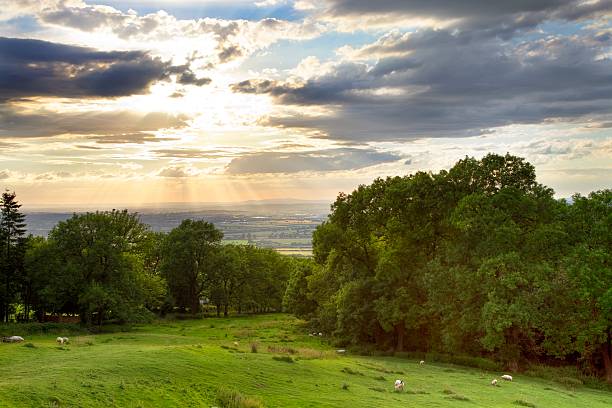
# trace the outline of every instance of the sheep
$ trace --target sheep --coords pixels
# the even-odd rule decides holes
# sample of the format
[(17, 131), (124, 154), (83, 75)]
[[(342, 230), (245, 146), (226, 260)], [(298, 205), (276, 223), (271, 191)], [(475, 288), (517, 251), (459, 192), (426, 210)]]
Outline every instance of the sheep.
[(65, 344), (69, 343), (69, 338), (67, 337), (63, 337), (63, 343)]
[(507, 381), (512, 381), (513, 379), (511, 375), (510, 375), (504, 374), (506, 375), (502, 375), (501, 378)]
[(234, 341), (233, 344), (236, 348), (237, 347), (239, 346), (239, 343), (236, 341)]
[(3, 337), (2, 341), (5, 342), (11, 343), (16, 342), (20, 342), (24, 341), (24, 338), (20, 336), (11, 336), (7, 337)]
[(497, 386), (498, 381), (497, 379), (493, 379), (491, 382), (492, 387), (493, 386)]
[(346, 350), (344, 349), (338, 349), (335, 351), (339, 354), (345, 354), (346, 352)]
[(425, 363), (424, 359), (423, 361), (422, 359), (419, 363), (420, 365), (424, 365)]
[(394, 388), (396, 392), (400, 392), (404, 390), (404, 386), (405, 384), (403, 380), (399, 379), (397, 379), (394, 384)]
[(65, 344), (64, 343), (64, 341), (63, 337), (57, 337), (56, 340), (56, 342), (60, 344), (61, 345)]
[(323, 336), (323, 333), (319, 332), (318, 334), (319, 336)]

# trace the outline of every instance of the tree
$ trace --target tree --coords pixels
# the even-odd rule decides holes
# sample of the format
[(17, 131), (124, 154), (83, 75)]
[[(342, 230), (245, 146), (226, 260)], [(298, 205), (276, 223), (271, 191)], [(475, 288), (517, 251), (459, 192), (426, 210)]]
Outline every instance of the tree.
[(312, 276), (315, 265), (313, 261), (309, 259), (296, 259), (292, 261), (292, 270), (283, 299), (283, 307), (286, 312), (291, 313), (301, 318), (312, 318), (316, 311), (317, 304), (310, 296), (308, 286), (308, 278)]
[(216, 229), (213, 224), (204, 221), (187, 219), (169, 233), (164, 245), (162, 260), (160, 267), (163, 275), (168, 283), (168, 287), (176, 305), (182, 308), (188, 308), (193, 315), (199, 311), (199, 303), (208, 285), (213, 266), (214, 255), (218, 249), (223, 236), (222, 232)]
[(56, 250), (61, 262), (61, 267), (57, 272), (57, 277), (50, 282), (52, 290), (65, 295), (56, 304), (57, 310), (79, 312), (82, 322), (90, 322), (94, 320), (100, 325), (105, 318), (115, 318), (123, 321), (132, 320), (144, 311), (143, 303), (145, 295), (142, 289), (142, 267), (135, 253), (136, 249), (145, 237), (146, 226), (141, 223), (137, 215), (122, 211), (113, 210), (103, 212), (76, 214), (66, 221), (60, 223), (49, 233), (49, 240)]
[(2, 284), (2, 290), (1, 320), (8, 323), (10, 312), (10, 303), (15, 300), (18, 288), (18, 279), (23, 267), (23, 261), (25, 249), (25, 216), (18, 210), (21, 206), (16, 200), (16, 194), (7, 190), (2, 195), (0, 202), (0, 253)]
[(319, 326), (346, 342), (373, 343), (382, 348), (470, 353), (495, 357), (515, 369), (525, 360), (556, 358), (591, 360), (594, 367), (602, 365), (608, 378), (612, 378), (611, 344), (612, 294), (610, 224), (612, 220), (610, 190), (594, 193), (587, 198), (575, 196), (571, 205), (554, 199), (552, 190), (536, 182), (535, 167), (517, 156), (488, 154), (480, 160), (465, 157), (450, 169), (436, 174), (420, 172), (408, 176), (374, 180), (371, 185), (362, 185), (350, 194), (339, 194), (328, 219), (313, 233), (313, 254), (317, 266), (307, 278), (297, 272), (291, 279), (285, 301), (294, 313), (302, 314), (297, 305), (311, 299), (317, 307), (312, 319)]
[(612, 384), (612, 225), (612, 190), (604, 190), (591, 193), (587, 198), (576, 194), (569, 209), (568, 236), (572, 237), (573, 247), (565, 262), (565, 270), (573, 295), (572, 320), (577, 323), (578, 332), (574, 346), (577, 351), (587, 358), (593, 355), (600, 355), (606, 380)]

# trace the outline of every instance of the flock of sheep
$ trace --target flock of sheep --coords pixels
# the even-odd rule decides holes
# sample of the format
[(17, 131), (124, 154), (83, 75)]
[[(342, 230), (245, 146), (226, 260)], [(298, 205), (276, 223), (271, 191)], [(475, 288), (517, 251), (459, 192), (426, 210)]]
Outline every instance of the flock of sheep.
[[(2, 342), (9, 343), (14, 343), (23, 342), (24, 338), (20, 336), (7, 336), (9, 337), (4, 337), (2, 338)], [(57, 337), (56, 341), (61, 345), (67, 344), (69, 342), (69, 338), (67, 337)]]
[[(9, 336), (2, 338), (2, 342), (10, 343), (19, 342), (23, 342), (24, 338), (20, 336)], [(396, 392), (404, 392), (405, 382), (401, 379), (396, 379), (394, 384), (394, 388)], [(68, 344), (70, 338), (66, 337), (57, 337), (56, 342), (61, 345)], [(508, 381), (512, 381), (513, 377), (507, 374), (501, 375), (501, 379)], [(498, 381), (496, 378), (491, 381), (491, 386), (497, 386)], [(342, 349), (336, 351), (340, 354), (344, 354), (346, 350)], [(426, 361), (422, 360), (418, 363), (421, 365), (424, 365)], [(316, 336), (317, 333), (310, 333), (309, 336)], [(238, 346), (238, 342), (234, 342), (234, 346)], [(317, 334), (322, 337), (322, 332)]]
[[(405, 384), (403, 380), (401, 379), (396, 379), (394, 384), (394, 388), (396, 392), (403, 392), (404, 390)], [(505, 374), (501, 376), (501, 379), (508, 381), (512, 381), (513, 379), (512, 375)], [(494, 378), (491, 382), (492, 387), (493, 386), (497, 386), (499, 380), (495, 379)], [(425, 360), (422, 360), (418, 363), (421, 365), (425, 364)]]

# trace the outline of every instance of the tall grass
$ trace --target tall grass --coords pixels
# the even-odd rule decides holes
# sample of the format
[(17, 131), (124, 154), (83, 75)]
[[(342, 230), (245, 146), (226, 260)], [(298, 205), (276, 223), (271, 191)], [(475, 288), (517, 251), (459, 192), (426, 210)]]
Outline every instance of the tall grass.
[(216, 396), (217, 402), (221, 407), (226, 408), (265, 408), (262, 402), (256, 398), (250, 397), (245, 396), (239, 392), (235, 390), (222, 387), (217, 390), (217, 394)]

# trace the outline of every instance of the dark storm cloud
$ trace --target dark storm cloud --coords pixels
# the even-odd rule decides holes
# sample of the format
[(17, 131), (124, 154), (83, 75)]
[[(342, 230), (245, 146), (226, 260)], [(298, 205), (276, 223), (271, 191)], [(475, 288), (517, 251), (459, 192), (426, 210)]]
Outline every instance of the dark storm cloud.
[(181, 82), (199, 85), (207, 84), (210, 80), (196, 78), (186, 66), (174, 67), (169, 63), (153, 57), (142, 51), (116, 51), (104, 52), (89, 48), (29, 39), (20, 39), (0, 37), (0, 100), (31, 96), (51, 96), (75, 98), (80, 97), (114, 97), (145, 93), (151, 84), (160, 80), (167, 79), (170, 74), (178, 74)]
[(424, 30), (410, 34), (396, 34), (354, 52), (358, 55), (381, 55), (380, 59), (373, 64), (357, 61), (343, 62), (327, 73), (298, 84), (259, 79), (248, 80), (232, 85), (233, 92), (268, 94), (280, 104), (312, 106), (332, 105), (336, 112), (330, 116), (307, 117), (307, 113), (290, 117), (268, 117), (266, 123), (273, 126), (315, 128), (327, 131), (333, 138), (349, 140), (371, 140), (445, 136), (465, 136), (481, 134), (488, 129), (514, 123), (539, 123), (550, 118), (576, 119), (586, 115), (609, 115), (612, 111), (612, 60), (603, 57), (612, 44), (587, 36), (553, 36), (514, 45), (496, 38), (486, 39), (444, 30)]
[(0, 106), (0, 137), (43, 137), (64, 134), (98, 135), (114, 135), (127, 133), (152, 131), (165, 128), (176, 128), (185, 126), (187, 118), (183, 116), (179, 116), (158, 112), (143, 114), (125, 111), (99, 112), (95, 111), (60, 113), (43, 110), (39, 110), (32, 113), (18, 112), (8, 105)]
[(389, 153), (381, 152), (371, 149), (340, 148), (335, 149), (300, 152), (258, 152), (234, 158), (226, 168), (226, 173), (231, 174), (281, 173), (294, 173), (304, 171), (330, 171), (359, 169), (378, 164), (396, 161), (402, 157)]

